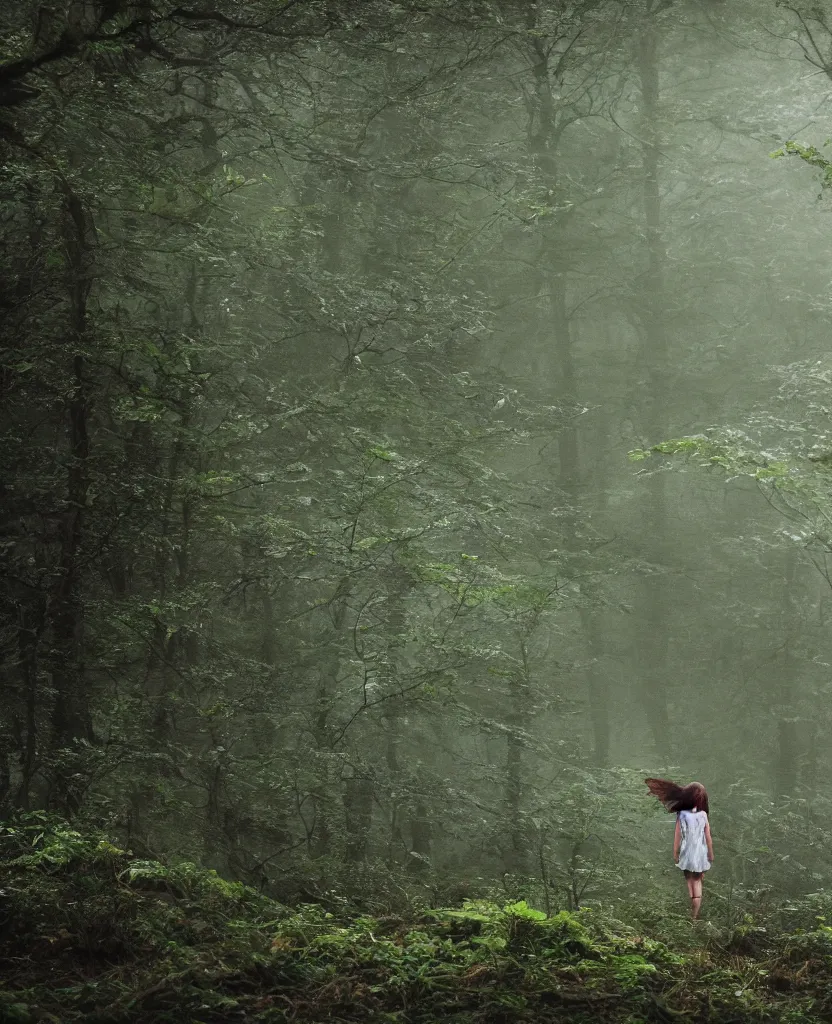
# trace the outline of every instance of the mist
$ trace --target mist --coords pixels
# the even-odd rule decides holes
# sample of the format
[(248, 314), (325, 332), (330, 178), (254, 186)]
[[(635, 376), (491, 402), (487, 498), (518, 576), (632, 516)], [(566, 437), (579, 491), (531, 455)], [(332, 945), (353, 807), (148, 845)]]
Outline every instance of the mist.
[(2, 319), (0, 820), (41, 813), (106, 833), (138, 857), (191, 861), (288, 904), (354, 902), (372, 913), (395, 891), (422, 907), (502, 894), (551, 913), (603, 908), (621, 920), (673, 920), (687, 909), (671, 853), (674, 822), (644, 790), (645, 776), (706, 785), (716, 854), (703, 909), (722, 927), (823, 891), (829, 876), (830, 581), (829, 120), (832, 7), (760, 0), (516, 0), (342, 5), (323, 1), (291, 4), (4, 4), (0, 85)]

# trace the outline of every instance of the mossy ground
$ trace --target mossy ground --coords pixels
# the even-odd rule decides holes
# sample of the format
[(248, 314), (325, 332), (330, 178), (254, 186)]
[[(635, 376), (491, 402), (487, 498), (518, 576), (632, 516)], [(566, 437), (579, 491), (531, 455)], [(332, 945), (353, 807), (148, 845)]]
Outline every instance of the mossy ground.
[(593, 910), (547, 916), (521, 902), (503, 905), (481, 902), (398, 917), (334, 916), (318, 906), (284, 907), (255, 891), (188, 864), (173, 866), (138, 860), (99, 837), (85, 836), (53, 820), (29, 818), (24, 824), (0, 827), (3, 844), (0, 866), (0, 1021), (117, 1024), (121, 1022), (259, 1022), (368, 1021), (415, 1024), (528, 1021), (633, 1024), (690, 1021), (809, 1024), (832, 1020), (832, 929), (821, 922), (804, 931), (774, 936), (753, 927), (721, 933), (702, 925), (675, 942), (640, 933)]

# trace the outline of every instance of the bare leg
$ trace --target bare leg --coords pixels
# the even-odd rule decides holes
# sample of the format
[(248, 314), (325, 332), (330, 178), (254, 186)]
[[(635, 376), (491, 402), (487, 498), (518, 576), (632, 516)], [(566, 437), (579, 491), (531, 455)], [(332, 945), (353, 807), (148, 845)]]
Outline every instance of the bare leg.
[(691, 894), (692, 914), (694, 920), (698, 919), (701, 906), (702, 892), (702, 878), (697, 879), (690, 879), (693, 883), (693, 890)]

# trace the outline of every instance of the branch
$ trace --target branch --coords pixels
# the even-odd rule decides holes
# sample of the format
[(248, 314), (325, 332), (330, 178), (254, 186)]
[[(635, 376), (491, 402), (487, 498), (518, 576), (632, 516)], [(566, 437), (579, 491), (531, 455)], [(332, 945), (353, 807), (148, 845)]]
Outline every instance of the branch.
[(53, 47), (35, 56), (23, 58), (0, 66), (0, 106), (11, 107), (18, 106), (38, 93), (23, 84), (24, 79), (44, 66), (66, 58), (76, 57), (89, 43), (104, 42), (135, 37), (131, 41), (137, 51), (156, 54), (176, 66), (208, 64), (209, 60), (174, 54), (158, 40), (149, 37), (150, 27), (178, 21), (224, 24), (228, 29), (251, 31), (270, 36), (292, 39), (316, 33), (292, 33), (269, 28), (270, 23), (298, 5), (302, 0), (287, 0), (283, 7), (261, 23), (240, 21), (215, 11), (178, 7), (168, 14), (154, 16), (145, 12), (116, 31), (101, 31), (108, 19), (102, 20), (93, 31), (86, 33), (65, 29)]
[(274, 14), (264, 21), (259, 23), (240, 21), (217, 11), (207, 10), (193, 10), (180, 7), (173, 10), (170, 14), (169, 18), (178, 18), (186, 21), (216, 23), (235, 31), (252, 31), (257, 33), (285, 38), (298, 38), (298, 34), (279, 31), (268, 27), (275, 19), (281, 17), (302, 0), (287, 0), (287, 3)]
[(128, 36), (132, 33), (147, 28), (150, 22), (146, 16), (133, 21), (118, 31), (101, 33), (100, 24), (95, 32), (88, 34), (80, 34), (65, 30), (61, 35), (54, 47), (37, 56), (22, 59), (0, 66), (0, 105), (11, 106), (22, 102), (23, 98), (17, 99), (14, 93), (9, 98), (7, 88), (43, 66), (61, 59), (77, 55), (85, 45), (91, 42), (110, 41)]

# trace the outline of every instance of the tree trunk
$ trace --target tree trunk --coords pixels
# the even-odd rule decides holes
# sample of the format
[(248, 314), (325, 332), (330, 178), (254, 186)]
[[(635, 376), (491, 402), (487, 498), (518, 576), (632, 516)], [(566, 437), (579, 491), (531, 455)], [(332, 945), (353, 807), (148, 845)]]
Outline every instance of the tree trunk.
[[(567, 305), (567, 265), (559, 244), (560, 236), (557, 228), (568, 219), (569, 213), (556, 213), (542, 222), (537, 290), (540, 296), (547, 295), (549, 329), (545, 336), (554, 340), (543, 348), (537, 369), (542, 379), (551, 381), (553, 390), (558, 398), (567, 402), (575, 401), (577, 385), (572, 328)], [(529, 111), (529, 146), (537, 172), (548, 193), (556, 196), (558, 184), (557, 152), (562, 132), (558, 119), (558, 109), (552, 89), (554, 84), (550, 57), (545, 40), (533, 36), (531, 43), (533, 58), (533, 99)], [(597, 670), (597, 652), (596, 619), (584, 608), (581, 617), (588, 648), (588, 700), (593, 729), (596, 762), (600, 764), (606, 763), (609, 749), (609, 721), (605, 680)], [(580, 514), (577, 509), (581, 482), (581, 468), (578, 426), (574, 422), (563, 425), (558, 434), (558, 484), (576, 511), (566, 528), (574, 535), (579, 531)], [(529, 4), (526, 17), (527, 28), (533, 31), (540, 29), (540, 11), (537, 4)]]
[(386, 734), (385, 758), (388, 772), (390, 820), (388, 843), (388, 863), (392, 864), (400, 860), (405, 851), (403, 809), (406, 805), (406, 786), (401, 763), (402, 721), (405, 709), (401, 689), (401, 674), (402, 666), (397, 656), (406, 624), (405, 600), (409, 587), (409, 578), (405, 570), (393, 562), (387, 573), (387, 613), (386, 617), (389, 673), (388, 684), (390, 689), (383, 707), (383, 718)]
[[(341, 663), (340, 639), (344, 631), (352, 585), (351, 577), (347, 576), (340, 581), (330, 604), (330, 613), (332, 621), (331, 653), (325, 657), (320, 670), (312, 728), (315, 744), (319, 750), (332, 752), (337, 745), (336, 730), (330, 720), (332, 696), (339, 674)], [(327, 762), (324, 762), (308, 798), (312, 811), (312, 819), (309, 827), (308, 846), (312, 857), (328, 856), (332, 851), (333, 828), (332, 821), (335, 799), (332, 792), (339, 784), (337, 779), (333, 778)], [(348, 796), (342, 793), (342, 804), (346, 810), (353, 805), (352, 793)]]
[(347, 778), (343, 799), (346, 832), (345, 861), (349, 864), (363, 863), (367, 858), (369, 837), (372, 824), (373, 796), (373, 781), (366, 766), (358, 763), (352, 770), (351, 776)]
[[(571, 324), (567, 309), (567, 284), (565, 274), (554, 270), (550, 282), (550, 300), (551, 322), (556, 348), (556, 388), (559, 399), (572, 403), (575, 399), (576, 381)], [(562, 426), (558, 434), (559, 472), (559, 485), (573, 503), (579, 499), (580, 472), (577, 424), (573, 421)], [(571, 523), (573, 529), (578, 527), (577, 519)]]
[(523, 796), (525, 778), (524, 737), (530, 723), (529, 700), (531, 677), (526, 636), (521, 636), (521, 668), (510, 677), (508, 686), (509, 710), (506, 716), (508, 728), (504, 793), (504, 803), (509, 822), (508, 834), (509, 844), (505, 859), (506, 871), (524, 874), (529, 868), (529, 836), (524, 817), (525, 802)]
[[(84, 608), (82, 590), (81, 550), (86, 520), (90, 454), (89, 421), (91, 396), (85, 352), (88, 340), (87, 303), (92, 281), (90, 251), (95, 233), (90, 216), (77, 195), (64, 184), (63, 236), (67, 267), (67, 289), (69, 297), (69, 320), (67, 332), (67, 346), (72, 354), (69, 365), (70, 389), (65, 410), (65, 423), (68, 442), (65, 505), (58, 528), (59, 548), (56, 582), (49, 596), (48, 613), (52, 645), (50, 663), (54, 700), (52, 709), (50, 746), (53, 752), (74, 747), (78, 741), (93, 742), (94, 736), (84, 661)], [(80, 773), (63, 768), (50, 778), (49, 805), (72, 815), (78, 810), (84, 787), (83, 780), (69, 781)]]
[(416, 802), (410, 821), (411, 853), (415, 856), (411, 856), (408, 866), (410, 871), (415, 874), (423, 872), (428, 868), (432, 854), (432, 831), (431, 820), (428, 805), (421, 799)]
[(608, 765), (610, 752), (610, 734), (609, 693), (606, 679), (600, 664), (602, 652), (600, 632), (600, 616), (588, 608), (582, 606), (579, 611), (583, 634), (586, 640), (588, 661), (586, 676), (590, 719), (592, 728), (594, 761), (596, 765), (603, 767)]
[[(639, 25), (638, 62), (642, 117), (642, 152), (643, 198), (647, 267), (642, 279), (641, 314), (644, 327), (643, 364), (649, 383), (643, 434), (658, 441), (665, 438), (667, 429), (666, 402), (668, 349), (665, 316), (664, 272), (665, 256), (662, 234), (658, 136), (659, 97), (658, 30), (648, 14)], [(663, 763), (670, 757), (670, 731), (667, 699), (668, 673), (668, 590), (663, 574), (647, 576), (643, 586), (643, 606), (647, 627), (640, 647), (643, 654), (642, 690), (646, 716), (656, 753)], [(647, 479), (647, 506), (643, 516), (644, 532), (651, 545), (651, 560), (663, 566), (666, 554), (667, 506), (664, 473), (655, 473)]]
[(782, 621), (787, 633), (780, 653), (773, 663), (775, 698), (774, 712), (777, 717), (776, 736), (776, 756), (774, 766), (773, 788), (777, 798), (784, 799), (794, 794), (798, 783), (798, 740), (795, 680), (796, 670), (792, 646), (797, 633), (798, 621), (793, 605), (797, 598), (796, 580), (798, 560), (795, 548), (789, 548), (786, 553), (784, 580), (782, 595)]
[(25, 713), (25, 720), (19, 733), (21, 741), (19, 752), (20, 777), (14, 805), (23, 810), (30, 810), (31, 787), (38, 763), (38, 653), (40, 640), (45, 624), (45, 609), (42, 604), (35, 609), (21, 606), (18, 637), (18, 643)]

